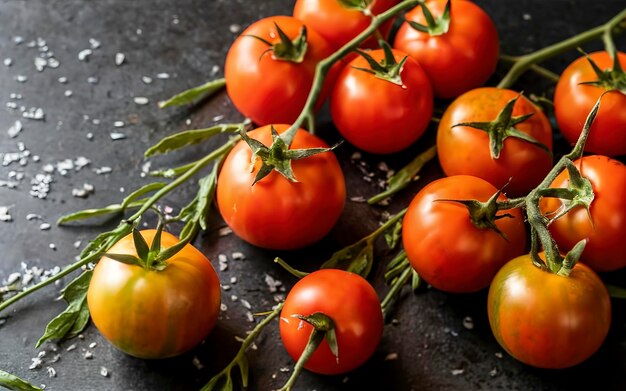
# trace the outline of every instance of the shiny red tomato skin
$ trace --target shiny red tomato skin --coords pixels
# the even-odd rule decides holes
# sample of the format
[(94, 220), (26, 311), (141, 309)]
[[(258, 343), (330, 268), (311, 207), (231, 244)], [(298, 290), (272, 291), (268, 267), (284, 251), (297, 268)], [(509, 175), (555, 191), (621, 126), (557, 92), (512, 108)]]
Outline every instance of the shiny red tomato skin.
[[(405, 149), (418, 139), (425, 131), (430, 121), (433, 108), (433, 98), (430, 83), (418, 62), (408, 57), (401, 73), (402, 85), (392, 83), (357, 68), (370, 68), (365, 59), (359, 56), (348, 64), (339, 75), (331, 95), (330, 106), (333, 122), (343, 137), (353, 145), (367, 152), (378, 154), (389, 154)], [(384, 59), (384, 53), (381, 49), (368, 52), (377, 61)], [(407, 55), (398, 51), (394, 51), (395, 60), (399, 62)]]
[[(343, 46), (358, 35), (370, 25), (372, 20), (371, 16), (366, 15), (363, 11), (346, 8), (337, 0), (297, 0), (295, 4), (293, 13), (294, 17), (302, 21), (308, 26), (310, 26), (318, 32), (330, 43), (334, 50), (336, 50)], [(375, 0), (368, 6), (368, 10), (371, 14), (377, 15), (387, 10), (397, 4), (399, 0)], [(387, 37), (391, 29), (393, 22), (393, 18), (381, 26), (379, 30), (383, 37)], [(377, 48), (378, 44), (375, 37), (370, 37), (364, 42), (363, 47), (372, 48)]]
[(579, 263), (574, 268), (569, 277), (560, 276), (541, 269), (533, 265), (530, 256), (526, 254), (509, 261), (496, 275), (489, 290), (488, 299), (488, 315), (492, 331), (499, 344), (511, 355), (524, 363), (537, 367), (554, 369), (571, 367), (587, 359), (599, 348), (609, 331), (611, 320), (611, 305), (608, 293), (599, 277), (587, 266)]
[[(284, 250), (301, 248), (317, 242), (329, 232), (338, 220), (343, 210), (346, 192), (344, 177), (340, 166), (333, 152), (326, 152), (303, 159), (292, 161), (292, 168), (298, 182), (291, 182), (275, 171), (252, 186), (253, 181), (261, 165), (258, 161), (253, 170), (250, 170), (251, 150), (245, 142), (240, 141), (225, 159), (218, 178), (217, 193), (217, 202), (221, 215), (236, 235), (250, 243), (263, 248)], [(328, 147), (322, 140), (300, 128), (292, 143), (292, 149)], [(271, 142), (270, 125), (248, 132), (249, 136), (269, 146)], [(272, 125), (280, 134), (288, 129), (289, 125)]]
[(338, 345), (339, 360), (333, 355), (326, 341), (322, 342), (305, 366), (309, 370), (316, 373), (331, 375), (348, 372), (363, 364), (374, 353), (382, 336), (383, 320), (380, 303), (373, 287), (359, 275), (337, 269), (324, 269), (314, 272), (303, 278), (293, 286), (286, 299), (280, 317), (280, 333), (284, 346), (291, 357), (296, 361), (301, 355), (312, 331), (312, 326), (292, 316), (297, 314), (306, 316), (320, 312), (330, 317), (334, 322)]
[[(439, 200), (471, 200), (486, 201), (498, 190), (490, 184), (477, 177), (458, 175), (439, 179), (432, 182), (419, 191), (410, 204), (403, 221), (402, 236), (403, 244), (409, 261), (418, 274), (434, 287), (447, 292), (458, 293), (473, 292), (487, 287), (496, 273), (507, 261), (523, 253), (525, 245), (525, 228), (522, 215), (519, 209), (503, 211), (497, 214), (510, 213), (514, 218), (501, 218), (495, 223), (508, 239), (505, 239), (493, 230), (477, 228), (471, 223), (467, 207), (459, 203)], [(505, 200), (506, 196), (500, 195), (499, 200)]]
[[(502, 188), (508, 183), (504, 191), (510, 196), (523, 196), (538, 185), (552, 167), (552, 157), (545, 150), (528, 142), (510, 137), (504, 141), (504, 146), (498, 159), (491, 159), (489, 138), (486, 132), (466, 126), (453, 126), (465, 122), (483, 122), (495, 120), (508, 101), (519, 95), (515, 91), (490, 87), (482, 87), (468, 92), (457, 98), (446, 110), (438, 126), (437, 139), (437, 151), (440, 164), (446, 175), (471, 175), (483, 178), (498, 188)], [(513, 116), (535, 113), (532, 117), (517, 125), (517, 129), (531, 136), (542, 143), (550, 150), (552, 149), (552, 131), (549, 121), (543, 112), (522, 95), (514, 106)]]
[[(272, 43), (280, 42), (276, 29), (275, 22), (292, 40), (299, 35), (304, 23), (290, 16), (274, 16), (259, 20), (250, 26), (234, 41), (227, 54), (225, 65), (225, 75), (227, 92), (235, 107), (245, 116), (249, 118), (258, 126), (273, 123), (292, 123), (298, 116), (303, 108), (311, 88), (317, 63), (332, 54), (331, 46), (313, 28), (307, 28), (307, 50), (302, 63), (297, 63), (275, 59), (266, 44), (251, 36), (260, 37)], [(320, 104), (326, 97), (334, 79), (334, 75), (329, 76), (319, 100)]]
[[(499, 50), (499, 40), (497, 31), (491, 18), (478, 6), (471, 1), (459, 0), (452, 0), (451, 7), (451, 20), (448, 32), (439, 36), (434, 36), (414, 29), (406, 21), (402, 24), (396, 35), (393, 48), (406, 52), (419, 61), (430, 79), (434, 89), (435, 96), (446, 99), (456, 97), (465, 92), (483, 85), (494, 71), (498, 62)], [(440, 17), (443, 13), (447, 0), (427, 1), (428, 7), (436, 18)], [(406, 14), (406, 19), (426, 25), (426, 21), (423, 15), (422, 7), (418, 6)]]
[[(565, 215), (552, 222), (549, 227), (551, 234), (563, 252), (567, 252), (580, 240), (589, 239), (580, 260), (596, 271), (611, 271), (626, 267), (626, 166), (619, 161), (600, 155), (584, 156), (573, 163), (591, 183), (595, 196), (590, 206), (590, 214), (582, 207), (576, 207)], [(563, 202), (559, 199), (546, 197), (541, 200), (541, 210), (548, 218), (555, 215), (563, 206)], [(566, 187), (569, 180), (569, 173), (564, 169), (552, 183), (551, 187)]]
[[(201, 342), (209, 333), (216, 323), (220, 310), (221, 291), (218, 276), (208, 259), (194, 247), (188, 244), (178, 253), (168, 260), (168, 266), (162, 271), (150, 271), (136, 265), (128, 265), (103, 256), (96, 266), (88, 289), (87, 300), (92, 321), (104, 337), (119, 349), (132, 356), (150, 359), (173, 357), (186, 352)], [(110, 249), (110, 253), (136, 255), (132, 234), (123, 238)], [(164, 231), (161, 240), (162, 247), (166, 248), (178, 243), (178, 238)], [(140, 232), (150, 246), (154, 237), (156, 230), (145, 230)]]
[[(561, 132), (571, 144), (575, 144), (580, 135), (587, 116), (598, 99), (607, 89), (580, 83), (598, 80), (586, 58), (581, 56), (567, 67), (561, 75), (555, 91), (554, 104), (556, 120)], [(585, 145), (585, 151), (608, 156), (626, 155), (626, 96), (618, 91), (613, 91), (606, 94), (602, 99), (599, 110), (591, 128), (588, 140)], [(589, 55), (602, 70), (612, 69), (613, 61), (610, 55), (606, 52), (596, 52)], [(626, 53), (619, 52), (619, 60), (622, 68), (626, 68)]]

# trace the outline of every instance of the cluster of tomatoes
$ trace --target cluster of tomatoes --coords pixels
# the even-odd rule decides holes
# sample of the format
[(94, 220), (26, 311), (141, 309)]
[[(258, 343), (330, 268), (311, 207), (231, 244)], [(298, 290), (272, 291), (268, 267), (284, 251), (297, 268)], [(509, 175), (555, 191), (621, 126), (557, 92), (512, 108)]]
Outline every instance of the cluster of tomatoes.
[[(541, 183), (553, 166), (552, 127), (542, 110), (517, 91), (482, 86), (495, 70), (499, 54), (498, 33), (489, 16), (473, 2), (458, 0), (432, 0), (407, 12), (391, 46), (378, 43), (387, 38), (392, 21), (382, 24), (378, 32), (332, 67), (321, 86), (313, 86), (316, 65), (368, 28), (374, 15), (381, 14), (400, 2), (393, 0), (354, 1), (344, 0), (297, 0), (293, 16), (272, 16), (252, 24), (233, 43), (226, 58), (225, 75), (228, 94), (236, 108), (260, 127), (247, 133), (249, 137), (266, 146), (274, 145), (301, 114), (312, 88), (320, 88), (318, 107), (329, 97), (332, 120), (342, 137), (362, 151), (380, 154), (398, 152), (417, 142), (431, 121), (435, 97), (451, 101), (439, 123), (436, 140), (439, 162), (447, 176), (425, 186), (412, 200), (403, 222), (403, 244), (412, 267), (435, 288), (456, 293), (477, 291), (490, 286), (488, 312), (495, 337), (509, 353), (527, 364), (551, 368), (571, 366), (589, 357), (605, 339), (610, 323), (610, 303), (606, 289), (593, 270), (606, 271), (626, 267), (626, 241), (620, 238), (626, 226), (626, 166), (607, 156), (626, 155), (626, 96), (617, 90), (605, 93), (585, 149), (599, 155), (587, 156), (573, 163), (592, 185), (595, 197), (588, 207), (576, 207), (554, 220), (549, 229), (562, 251), (568, 251), (583, 238), (588, 241), (580, 261), (566, 277), (534, 265), (526, 251), (528, 238), (524, 215), (520, 209), (495, 210), (497, 203), (512, 197), (523, 197)], [(268, 249), (297, 249), (317, 242), (331, 230), (343, 211), (347, 191), (340, 165), (331, 150), (301, 159), (286, 152), (329, 147), (320, 138), (300, 128), (285, 149), (274, 149), (266, 156), (256, 155), (244, 140), (237, 144), (224, 161), (218, 178), (216, 198), (221, 215), (237, 236), (250, 243)], [(177, 355), (197, 344), (212, 328), (220, 308), (216, 273), (201, 254), (185, 247), (162, 272), (133, 277), (133, 288), (119, 285), (108, 289), (107, 301), (115, 302), (116, 292), (131, 289), (138, 295), (135, 306), (119, 312), (133, 315), (123, 320), (151, 326), (144, 344), (111, 331), (116, 321), (110, 311), (99, 318), (94, 296), (89, 296), (90, 311), (99, 330), (120, 349), (143, 358)], [(378, 295), (364, 278), (341, 270), (321, 270), (302, 278), (289, 293), (281, 314), (280, 330), (287, 352), (297, 360), (303, 352), (313, 327), (301, 318), (320, 312), (333, 319), (339, 359), (334, 348), (324, 341), (306, 364), (308, 370), (326, 374), (347, 372), (369, 359), (382, 335), (383, 321)], [(611, 75), (597, 85), (580, 85), (599, 79), (584, 56), (568, 67), (557, 86), (554, 104), (559, 129), (574, 144), (594, 103), (604, 91), (613, 89)], [(181, 273), (176, 294), (168, 292), (171, 302), (164, 302), (165, 284), (144, 292), (141, 278), (159, 279), (162, 273)], [(578, 198), (543, 197), (540, 208), (548, 220)], [(600, 52), (589, 55), (603, 73), (626, 65), (626, 56), (619, 54), (616, 64), (608, 53)], [(95, 267), (94, 280), (101, 273), (118, 273), (129, 265), (104, 260)], [(145, 308), (160, 308), (169, 315), (167, 326), (150, 322)], [(120, 241), (110, 252), (133, 252), (131, 237)], [(568, 171), (564, 171), (551, 183), (553, 188), (570, 186)], [(292, 179), (278, 169), (257, 177), (266, 167), (292, 170)], [(184, 322), (186, 330), (173, 336), (169, 330)], [(185, 296), (186, 290), (196, 291), (196, 297)], [(330, 291), (341, 298), (327, 299)]]

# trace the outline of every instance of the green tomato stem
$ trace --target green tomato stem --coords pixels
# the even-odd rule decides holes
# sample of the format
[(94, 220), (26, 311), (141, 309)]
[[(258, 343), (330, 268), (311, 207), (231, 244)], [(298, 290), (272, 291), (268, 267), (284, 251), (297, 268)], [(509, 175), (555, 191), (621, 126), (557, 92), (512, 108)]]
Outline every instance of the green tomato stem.
[(405, 208), (393, 216), (378, 228), (368, 235), (361, 240), (363, 240), (371, 243), (395, 224), (405, 215), (408, 209)]
[[(236, 355), (230, 363), (220, 372), (211, 379), (200, 391), (209, 391), (213, 389), (221, 377), (230, 377), (230, 373), (233, 368), (238, 365), (244, 360), (246, 360), (245, 355), (246, 351), (258, 336), (263, 329), (275, 318), (279, 315), (285, 302), (281, 302), (260, 322), (253, 329), (246, 337)], [(243, 387), (247, 389), (247, 381), (244, 381)]]
[(513, 66), (497, 86), (499, 88), (510, 88), (521, 75), (533, 65), (540, 62), (573, 49), (589, 41), (597, 38), (604, 37), (605, 46), (607, 42), (606, 36), (610, 36), (615, 33), (621, 32), (621, 27), (626, 17), (626, 8), (606, 23), (559, 42), (525, 55), (517, 57), (509, 57), (509, 61), (513, 62)]
[(381, 308), (383, 315), (383, 319), (387, 319), (390, 312), (393, 304), (402, 288), (409, 280), (413, 271), (412, 267), (408, 263), (402, 273), (396, 280), (387, 294), (384, 298), (381, 303)]
[(313, 328), (306, 346), (302, 354), (298, 360), (291, 375), (285, 385), (276, 391), (290, 391), (295, 384), (306, 363), (324, 340), (327, 331), (318, 330), (315, 328)]

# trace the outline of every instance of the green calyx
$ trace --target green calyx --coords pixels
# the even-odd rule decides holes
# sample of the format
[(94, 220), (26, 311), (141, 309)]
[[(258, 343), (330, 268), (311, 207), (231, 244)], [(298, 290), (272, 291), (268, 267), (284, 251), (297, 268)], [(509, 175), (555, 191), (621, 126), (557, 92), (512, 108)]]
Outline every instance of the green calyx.
[(619, 60), (617, 51), (613, 50), (611, 54), (613, 58), (613, 69), (601, 70), (599, 67), (587, 53), (579, 49), (584, 55), (596, 74), (597, 80), (593, 81), (579, 83), (585, 85), (591, 85), (602, 88), (608, 91), (618, 91), (626, 95), (626, 74), (622, 68)]
[(270, 52), (272, 53), (272, 58), (276, 60), (300, 63), (303, 61), (306, 54), (308, 45), (307, 40), (307, 29), (305, 25), (302, 26), (299, 34), (294, 40), (290, 39), (277, 23), (275, 23), (276, 31), (280, 39), (279, 42), (273, 43), (261, 37), (253, 35), (246, 35), (256, 39), (268, 45), (269, 47), (263, 54)]
[(163, 271), (168, 265), (167, 260), (180, 251), (187, 243), (187, 241), (182, 241), (175, 245), (166, 249), (161, 248), (161, 238), (164, 226), (164, 222), (160, 221), (153, 240), (149, 247), (147, 243), (139, 231), (134, 226), (132, 232), (134, 245), (138, 256), (127, 254), (106, 253), (105, 256), (116, 261), (127, 264), (140, 266), (147, 270), (156, 271)]
[(569, 179), (567, 188), (547, 188), (540, 190), (539, 194), (543, 197), (553, 197), (561, 199), (564, 207), (553, 217), (549, 219), (549, 224), (566, 214), (575, 207), (584, 207), (592, 224), (591, 216), (589, 208), (595, 197), (592, 185), (588, 178), (583, 177), (581, 173), (576, 167), (571, 160), (566, 158), (565, 163), (569, 175)]
[(451, 18), (451, 2), (448, 0), (443, 13), (439, 18), (435, 18), (425, 3), (421, 1), (420, 5), (427, 23), (426, 25), (421, 24), (416, 22), (407, 20), (407, 23), (413, 28), (423, 33), (427, 33), (431, 36), (440, 36), (446, 34), (449, 30)]
[(373, 1), (374, 0), (337, 0), (341, 6), (347, 9), (362, 11), (363, 11), (367, 10)]
[(515, 126), (525, 121), (533, 115), (534, 113), (513, 117), (512, 114), (514, 106), (521, 94), (510, 100), (500, 112), (494, 121), (488, 122), (466, 122), (453, 125), (453, 127), (462, 126), (466, 126), (484, 131), (488, 134), (490, 142), (490, 154), (492, 159), (498, 159), (504, 146), (504, 141), (509, 137), (517, 138), (532, 144), (542, 149), (551, 156), (549, 148), (545, 145), (531, 136), (519, 130)]
[(399, 62), (396, 61), (392, 50), (388, 43), (381, 40), (380, 44), (385, 56), (379, 63), (368, 53), (360, 49), (356, 49), (356, 52), (364, 58), (368, 63), (371, 68), (354, 67), (356, 69), (370, 73), (383, 80), (402, 86), (403, 84), (401, 77), (401, 73), (404, 65), (407, 60), (408, 56), (406, 56)]
[(337, 147), (339, 143), (329, 148), (290, 149), (288, 140), (284, 136), (287, 132), (283, 135), (279, 135), (275, 128), (271, 126), (272, 137), (273, 141), (270, 147), (265, 146), (264, 144), (257, 140), (250, 138), (244, 130), (240, 129), (239, 134), (252, 150), (251, 166), (253, 169), (258, 158), (263, 163), (256, 175), (252, 186), (275, 170), (288, 180), (294, 182), (298, 182), (294, 175), (291, 163), (294, 160), (304, 159), (313, 155), (330, 151)]
[(296, 314), (292, 315), (292, 317), (299, 319), (313, 326), (314, 332), (323, 333), (323, 334), (333, 354), (338, 360), (339, 354), (334, 322), (330, 317), (321, 312), (317, 312), (307, 316)]
[(502, 209), (497, 200), (504, 189), (499, 189), (496, 193), (491, 196), (487, 201), (483, 202), (475, 200), (438, 199), (437, 202), (455, 202), (464, 205), (468, 210), (471, 223), (476, 227), (480, 229), (488, 229), (494, 231), (504, 239), (508, 241), (506, 234), (499, 229), (496, 223), (497, 220), (504, 218), (514, 218), (513, 215), (506, 213), (498, 215), (497, 213)]

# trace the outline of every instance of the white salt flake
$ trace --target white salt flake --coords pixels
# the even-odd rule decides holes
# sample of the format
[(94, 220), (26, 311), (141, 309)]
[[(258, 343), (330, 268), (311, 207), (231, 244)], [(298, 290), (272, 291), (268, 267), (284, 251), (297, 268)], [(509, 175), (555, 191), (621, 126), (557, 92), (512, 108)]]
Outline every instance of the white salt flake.
[(228, 235), (232, 233), (232, 229), (230, 227), (226, 226), (225, 227), (221, 227), (218, 231), (218, 235), (219, 237), (223, 237)]
[(161, 73), (159, 73), (155, 76), (159, 79), (169, 79), (170, 77), (169, 73), (163, 72)]
[(245, 299), (241, 299), (241, 302), (244, 307), (248, 309), (251, 309), (252, 308), (250, 303), (246, 300)]
[(0, 221), (5, 222), (10, 222), (12, 221), (12, 217), (9, 213), (9, 207), (5, 206), (0, 206)]
[(466, 316), (463, 320), (463, 325), (466, 329), (471, 330), (474, 328), (474, 323), (472, 318), (468, 316)]
[(89, 38), (89, 42), (92, 49), (97, 49), (101, 46), (101, 42), (93, 38)]
[(110, 173), (112, 172), (112, 168), (107, 166), (103, 166), (99, 168), (95, 168), (94, 171), (96, 174), (101, 175), (105, 174)]
[(134, 97), (134, 102), (139, 105), (146, 105), (149, 103), (149, 99), (145, 97)]
[(385, 357), (384, 361), (388, 361), (397, 360), (398, 358), (398, 354), (396, 353), (390, 353)]
[(93, 342), (89, 344), (89, 348), (93, 349), (94, 348), (98, 345), (97, 344), (96, 342)]
[(16, 81), (20, 83), (24, 83), (28, 80), (27, 76), (21, 75), (17, 75), (15, 78)]
[(278, 288), (278, 287), (282, 286), (282, 282), (279, 280), (274, 279), (273, 277), (268, 274), (265, 274), (265, 282), (270, 292), (273, 293), (277, 292)]
[(231, 255), (232, 259), (237, 261), (241, 260), (245, 260), (245, 255), (243, 253), (239, 252), (233, 252)]
[(10, 126), (7, 132), (9, 136), (9, 137), (14, 138), (22, 131), (22, 125), (21, 121), (17, 120), (11, 127)]
[(451, 374), (454, 376), (462, 375), (464, 373), (464, 369), (453, 369), (452, 371), (451, 369)]
[(87, 82), (90, 84), (96, 84), (100, 81), (99, 80), (97, 77), (93, 76), (92, 76), (87, 78)]
[(39, 227), (41, 231), (49, 230), (51, 228), (51, 224), (47, 223), (42, 223), (42, 225), (41, 223)]
[(57, 374), (55, 369), (52, 367), (47, 367), (47, 372), (49, 377), (51, 378), (56, 377)]
[(62, 84), (66, 84), (68, 82), (68, 78), (64, 76), (58, 78), (58, 82)]
[(197, 370), (200, 370), (204, 368), (204, 366), (197, 357), (198, 356), (194, 356), (192, 359), (192, 363)]
[(29, 367), (30, 370), (34, 370), (35, 369), (40, 368), (43, 362), (41, 358), (37, 357), (31, 359), (32, 361), (31, 365)]
[(100, 375), (104, 377), (108, 377), (108, 373), (109, 373), (107, 368), (103, 366), (101, 366), (100, 369)]
[(58, 68), (60, 66), (60, 62), (55, 58), (54, 57), (50, 57), (47, 61), (47, 66), (54, 69)]
[(84, 49), (78, 53), (78, 57), (79, 61), (88, 61), (89, 56), (93, 54), (93, 51), (90, 49)]
[(12, 65), (13, 61), (11, 58), (6, 58), (3, 60), (3, 64), (8, 67), (10, 67)]
[(68, 352), (73, 350), (76, 349), (76, 345), (74, 344), (71, 345), (66, 348), (66, 352), (67, 350)]
[(46, 59), (39, 57), (35, 57), (34, 61), (34, 65), (37, 71), (42, 72), (48, 64), (48, 62)]
[(110, 138), (113, 140), (119, 140), (124, 139), (127, 137), (124, 133), (118, 132), (111, 132), (110, 134)]
[(56, 251), (57, 248), (55, 244), (54, 243), (50, 243), (49, 246), (50, 249), (54, 251)]
[(69, 97), (71, 97), (73, 94), (72, 90), (65, 90), (64, 92), (64, 96)]
[(237, 24), (231, 24), (229, 27), (229, 31), (234, 34), (235, 34), (241, 31), (242, 27), (241, 25)]
[(249, 322), (252, 323), (255, 321), (254, 317), (250, 311), (247, 311), (246, 313), (246, 317)]
[(121, 128), (125, 126), (125, 123), (122, 121), (115, 121), (113, 124), (114, 127), (117, 128)]
[(91, 359), (93, 358), (93, 354), (89, 351), (85, 351), (83, 355), (83, 358), (86, 359)]
[(228, 308), (223, 302), (220, 306), (220, 310), (223, 311), (227, 311)]
[(142, 76), (142, 82), (145, 84), (151, 84), (153, 80), (151, 77), (147, 76)]

